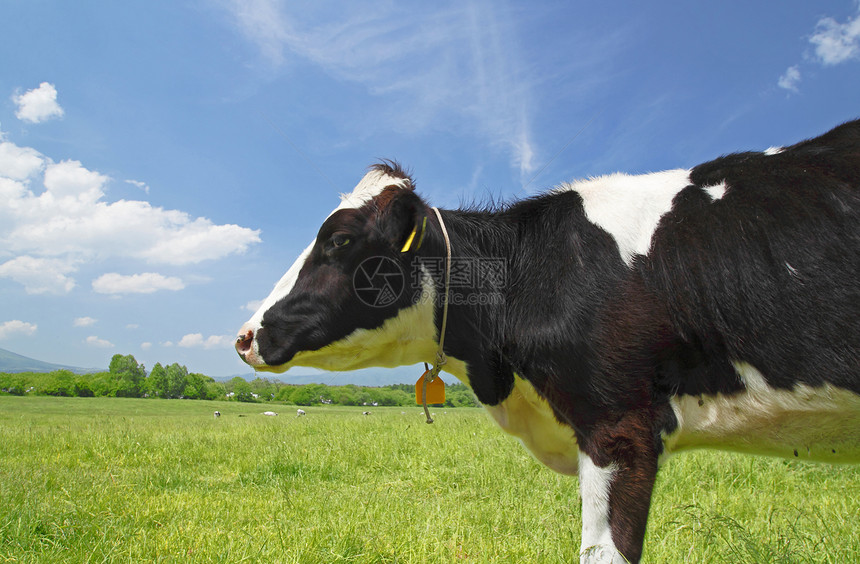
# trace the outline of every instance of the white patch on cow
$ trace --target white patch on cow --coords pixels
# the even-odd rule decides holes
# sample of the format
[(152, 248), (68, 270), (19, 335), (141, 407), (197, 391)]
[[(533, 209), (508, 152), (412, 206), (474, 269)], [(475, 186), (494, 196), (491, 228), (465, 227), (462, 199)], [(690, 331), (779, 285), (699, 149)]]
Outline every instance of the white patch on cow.
[(727, 189), (727, 185), (723, 182), (719, 184), (711, 186), (707, 186), (703, 188), (706, 193), (710, 196), (713, 201), (720, 200), (724, 196)]
[(770, 147), (764, 151), (764, 155), (770, 156), (777, 155), (781, 153), (785, 150), (783, 147)]
[[(327, 217), (342, 209), (357, 209), (381, 193), (384, 188), (392, 185), (406, 187), (409, 181), (403, 178), (395, 177), (378, 170), (372, 170), (366, 174), (350, 194), (341, 194), (339, 206), (332, 211)], [(250, 330), (256, 335), (261, 326), (262, 319), (266, 311), (279, 301), (288, 295), (294, 286), (299, 273), (316, 242), (315, 238), (300, 255), (277, 283), (272, 291), (249, 320), (240, 331), (240, 335), (244, 335)], [(245, 356), (249, 361), (260, 358), (258, 344), (255, 338), (250, 353)]]
[(792, 390), (776, 389), (769, 386), (761, 373), (747, 362), (735, 362), (734, 366), (746, 389), (739, 393), (730, 395), (676, 396), (670, 401), (679, 425), (677, 431), (663, 438), (666, 448), (671, 451), (708, 447), (750, 453), (839, 463), (860, 462), (860, 395), (828, 384), (816, 387), (798, 383)]
[(561, 191), (571, 190), (580, 193), (587, 218), (593, 223), (605, 230), (615, 239), (624, 262), (630, 266), (635, 255), (644, 255), (649, 251), (652, 237), (661, 217), (671, 209), (673, 197), (690, 183), (688, 170), (677, 169), (667, 171), (635, 176), (618, 173), (583, 181), (563, 184), (556, 190)]
[(612, 539), (609, 518), (609, 493), (617, 467), (614, 463), (602, 468), (595, 465), (589, 456), (580, 451), (579, 458), (579, 475), (582, 504), (582, 533), (580, 553), (581, 564), (624, 564), (626, 561), (618, 551)]
[(558, 422), (548, 402), (539, 395), (530, 382), (516, 375), (512, 393), (498, 405), (484, 407), (504, 431), (518, 438), (537, 460), (557, 472), (570, 475), (576, 475), (578, 470), (579, 450), (573, 430), (568, 426)]
[(247, 325), (253, 326), (255, 334), (259, 327), (264, 314), (270, 307), (288, 295), (291, 290), (294, 286), (298, 275), (304, 263), (311, 251), (316, 241), (315, 238), (311, 243), (298, 257), (280, 280), (276, 284), (272, 291), (264, 300), (258, 309), (248, 322)]

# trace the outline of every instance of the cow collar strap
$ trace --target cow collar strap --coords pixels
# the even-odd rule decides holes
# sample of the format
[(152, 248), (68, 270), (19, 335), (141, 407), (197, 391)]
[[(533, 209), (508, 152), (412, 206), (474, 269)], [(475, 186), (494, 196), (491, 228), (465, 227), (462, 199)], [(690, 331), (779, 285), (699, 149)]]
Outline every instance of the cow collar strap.
[(425, 372), (423, 379), (422, 401), (427, 423), (434, 423), (430, 415), (426, 400), (426, 390), (428, 383), (434, 381), (443, 367), (447, 362), (447, 358), (444, 352), (444, 344), (447, 322), (449, 298), (451, 263), (451, 246), (448, 233), (440, 212), (438, 208), (434, 207), (433, 208), (440, 225), (445, 240), (446, 248), (446, 263), (443, 305), (442, 322), (440, 332), (439, 343), (433, 367)]

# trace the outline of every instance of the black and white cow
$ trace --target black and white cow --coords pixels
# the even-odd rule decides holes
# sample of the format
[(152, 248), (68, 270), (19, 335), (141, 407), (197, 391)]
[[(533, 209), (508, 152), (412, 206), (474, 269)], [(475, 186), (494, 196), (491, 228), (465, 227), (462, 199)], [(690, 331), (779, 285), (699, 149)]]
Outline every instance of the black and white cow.
[(492, 209), (440, 210), (452, 248), (450, 284), (445, 285), (446, 246), (437, 212), (415, 193), (412, 179), (393, 163), (375, 165), (323, 224), (315, 238), (240, 332), (236, 347), (243, 359), (257, 370), (283, 371), (296, 365), (341, 370), (433, 362), (440, 336), (443, 296), (448, 295), (449, 313), (444, 343), (448, 371), (467, 384), (502, 428), (520, 439), (539, 460), (557, 472), (579, 475), (582, 497), (582, 561), (615, 563), (640, 560), (652, 489), (660, 461), (670, 452), (709, 447), (819, 461), (852, 462), (860, 461), (860, 120), (845, 124), (820, 137), (785, 148), (733, 154), (693, 168), (636, 176), (618, 174), (562, 185), (548, 193)]

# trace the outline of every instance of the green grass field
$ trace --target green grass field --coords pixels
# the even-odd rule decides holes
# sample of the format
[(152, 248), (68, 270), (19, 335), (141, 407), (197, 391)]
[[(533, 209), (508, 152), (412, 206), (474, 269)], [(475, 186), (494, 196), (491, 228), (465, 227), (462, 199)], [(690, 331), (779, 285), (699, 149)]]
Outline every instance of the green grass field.
[[(297, 419), (294, 407), (220, 402), (1, 396), (0, 401), (0, 562), (281, 562), (290, 563), (465, 562), (546, 563), (578, 561), (580, 518), (577, 479), (556, 475), (533, 460), (516, 440), (500, 432), (478, 408), (436, 409), (437, 423), (426, 425), (420, 408), (373, 408), (371, 416), (363, 417), (361, 408), (305, 408), (309, 415)], [(666, 464), (658, 479), (646, 541), (644, 562), (813, 562), (860, 563), (860, 467), (816, 465), (714, 452), (680, 454)], [(259, 415), (266, 408), (282, 413), (278, 418)]]

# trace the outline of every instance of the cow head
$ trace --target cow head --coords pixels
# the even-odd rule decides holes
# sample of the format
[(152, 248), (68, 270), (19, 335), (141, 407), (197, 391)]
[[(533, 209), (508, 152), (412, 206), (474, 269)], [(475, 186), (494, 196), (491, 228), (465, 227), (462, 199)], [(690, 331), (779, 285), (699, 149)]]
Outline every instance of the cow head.
[(244, 361), (257, 370), (281, 372), (293, 366), (308, 366), (331, 370), (349, 370), (373, 366), (388, 367), (416, 363), (433, 358), (436, 335), (432, 279), (421, 270), (415, 271), (415, 254), (428, 237), (429, 207), (415, 194), (412, 180), (397, 165), (381, 164), (373, 167), (350, 194), (342, 196), (342, 202), (323, 223), (315, 239), (296, 260), (250, 320), (241, 328), (236, 344), (237, 351)]

